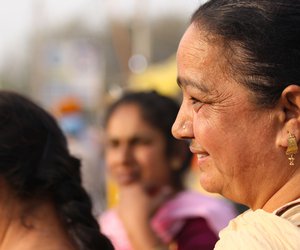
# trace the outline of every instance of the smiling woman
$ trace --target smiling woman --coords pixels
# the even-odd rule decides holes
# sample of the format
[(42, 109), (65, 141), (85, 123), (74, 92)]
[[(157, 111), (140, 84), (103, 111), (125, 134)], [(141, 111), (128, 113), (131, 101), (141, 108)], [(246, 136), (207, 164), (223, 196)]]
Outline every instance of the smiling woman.
[(174, 137), (191, 140), (190, 150), (198, 156), (197, 164), (200, 170), (200, 182), (207, 191), (221, 194), (236, 202), (246, 205), (252, 209), (231, 222), (229, 226), (220, 233), (221, 238), (217, 244), (215, 249), (300, 249), (300, 192), (298, 187), (300, 180), (300, 161), (297, 153), (300, 134), (300, 42), (300, 2), (295, 0), (224, 0), (210, 0), (194, 13), (191, 23), (182, 38), (177, 52), (178, 81), (183, 93), (183, 101), (172, 130)]

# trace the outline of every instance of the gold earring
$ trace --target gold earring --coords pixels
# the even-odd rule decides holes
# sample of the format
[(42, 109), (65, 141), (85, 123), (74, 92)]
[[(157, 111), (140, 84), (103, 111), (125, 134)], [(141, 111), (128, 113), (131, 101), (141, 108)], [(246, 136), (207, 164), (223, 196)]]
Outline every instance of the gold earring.
[(295, 159), (294, 157), (295, 155), (298, 151), (297, 141), (295, 135), (290, 133), (291, 132), (287, 132), (289, 133), (289, 136), (287, 140), (288, 140), (288, 146), (286, 151), (286, 155), (287, 155), (290, 157), (288, 158), (290, 162), (289, 165), (294, 165), (294, 161)]

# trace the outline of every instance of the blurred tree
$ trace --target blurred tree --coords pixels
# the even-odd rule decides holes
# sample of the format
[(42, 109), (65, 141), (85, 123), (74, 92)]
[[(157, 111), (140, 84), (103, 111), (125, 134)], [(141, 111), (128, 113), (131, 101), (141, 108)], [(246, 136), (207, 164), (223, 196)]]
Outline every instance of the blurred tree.
[[(145, 21), (138, 25), (132, 22), (138, 22), (134, 19), (123, 23), (112, 20), (108, 26), (100, 31), (91, 29), (82, 23), (81, 19), (74, 19), (67, 24), (61, 27), (43, 27), (40, 24), (33, 33), (28, 47), (26, 60), (24, 60), (20, 63), (16, 63), (13, 57), (0, 70), (0, 88), (7, 87), (29, 94), (35, 99), (40, 99), (40, 89), (45, 83), (49, 73), (42, 59), (44, 55), (46, 45), (54, 41), (61, 43), (76, 40), (84, 40), (98, 50), (98, 55), (104, 63), (99, 71), (104, 71), (103, 78), (103, 96), (108, 93), (117, 92), (128, 84), (130, 73), (128, 66), (128, 58), (134, 53), (133, 49), (134, 39), (137, 39), (138, 35), (148, 34), (146, 39), (150, 39), (145, 50), (148, 51), (147, 60), (147, 66), (165, 61), (168, 58), (175, 54), (180, 38), (188, 24), (185, 18), (170, 15)], [(99, 106), (105, 108), (106, 96), (99, 100)], [(142, 32), (144, 26), (147, 32)], [(137, 35), (133, 32), (140, 32)]]

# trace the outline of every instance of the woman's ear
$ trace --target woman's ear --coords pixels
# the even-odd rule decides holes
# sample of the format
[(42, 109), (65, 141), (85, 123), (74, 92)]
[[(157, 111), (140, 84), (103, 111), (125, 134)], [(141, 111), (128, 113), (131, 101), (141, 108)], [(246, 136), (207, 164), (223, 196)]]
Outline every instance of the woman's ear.
[(278, 139), (278, 142), (280, 146), (287, 147), (287, 139), (289, 135), (289, 134), (293, 134), (296, 138), (297, 142), (299, 141), (300, 137), (300, 86), (294, 85), (290, 85), (284, 89), (281, 95), (280, 100), (281, 110), (283, 115), (282, 117), (282, 121), (283, 125), (280, 132)]

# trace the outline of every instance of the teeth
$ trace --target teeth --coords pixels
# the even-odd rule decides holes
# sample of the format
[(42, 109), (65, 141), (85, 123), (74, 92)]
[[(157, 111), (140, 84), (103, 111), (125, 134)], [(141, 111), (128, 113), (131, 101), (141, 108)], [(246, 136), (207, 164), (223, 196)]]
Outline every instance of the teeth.
[(207, 156), (207, 154), (197, 154), (197, 159), (199, 160)]

